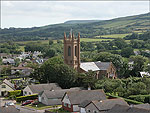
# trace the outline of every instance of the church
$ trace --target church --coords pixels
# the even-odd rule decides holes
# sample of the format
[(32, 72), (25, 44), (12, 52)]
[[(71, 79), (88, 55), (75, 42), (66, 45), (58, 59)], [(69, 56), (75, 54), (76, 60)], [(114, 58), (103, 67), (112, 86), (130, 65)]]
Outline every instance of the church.
[(80, 33), (78, 33), (78, 37), (75, 37), (74, 33), (70, 32), (69, 35), (69, 37), (66, 36), (66, 33), (64, 33), (64, 63), (75, 69), (80, 73), (85, 73), (89, 71), (90, 70), (94, 71), (98, 74), (96, 74), (96, 78), (99, 79), (103, 77), (101, 76), (105, 76), (109, 78), (117, 78), (116, 68), (115, 67), (112, 62), (103, 62), (99, 61), (95, 62), (81, 62), (80, 59)]

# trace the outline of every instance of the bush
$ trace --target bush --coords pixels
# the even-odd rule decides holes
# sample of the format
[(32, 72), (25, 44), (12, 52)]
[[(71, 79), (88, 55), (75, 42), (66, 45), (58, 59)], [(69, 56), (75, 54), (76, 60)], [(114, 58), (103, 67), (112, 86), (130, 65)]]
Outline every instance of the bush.
[(125, 100), (128, 104), (142, 104), (144, 103), (134, 100), (128, 99), (117, 96), (113, 95), (109, 93), (107, 93), (105, 94), (109, 97), (108, 98), (112, 99), (110, 98), (121, 98)]
[(144, 103), (140, 102), (134, 100), (123, 98), (128, 104), (142, 104)]
[(8, 92), (8, 96), (10, 97), (17, 96), (15, 97), (20, 96), (21, 96), (22, 92), (21, 90), (16, 90), (14, 91), (10, 91)]
[(29, 100), (33, 100), (38, 98), (38, 95), (36, 93), (35, 95), (31, 95), (25, 96), (16, 97), (16, 101), (19, 102)]
[(133, 95), (128, 97), (130, 98), (128, 99), (131, 99), (137, 101), (146, 103), (150, 103), (150, 95)]

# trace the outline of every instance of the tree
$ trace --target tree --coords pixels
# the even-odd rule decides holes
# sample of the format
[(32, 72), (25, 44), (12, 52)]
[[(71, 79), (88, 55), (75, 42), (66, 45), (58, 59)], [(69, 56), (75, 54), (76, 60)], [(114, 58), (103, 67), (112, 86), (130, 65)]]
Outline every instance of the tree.
[(96, 74), (97, 73), (92, 71), (92, 70), (89, 70), (85, 75), (84, 77), (83, 75), (83, 83), (85, 87), (95, 88), (95, 84), (97, 81), (96, 77), (95, 79)]
[(139, 76), (139, 72), (144, 70), (145, 64), (146, 63), (148, 59), (140, 55), (136, 56), (131, 56), (130, 59), (134, 62), (132, 72), (131, 70), (131, 75), (134, 76)]
[(51, 39), (49, 39), (49, 45), (52, 45), (53, 44), (53, 40)]
[(54, 49), (50, 49), (48, 48), (45, 53), (44, 56), (46, 57), (50, 57), (48, 58), (54, 57), (56, 52), (55, 51)]
[(124, 39), (120, 38), (118, 38), (112, 41), (113, 43), (114, 41), (115, 46), (119, 47), (117, 48), (120, 49), (127, 47), (127, 44)]
[(127, 57), (128, 58), (132, 55), (134, 54), (133, 49), (134, 48), (129, 47), (125, 47), (127, 48), (123, 48), (121, 51), (121, 55), (124, 57)]
[(47, 61), (39, 68), (35, 69), (35, 71), (31, 74), (31, 78), (32, 77), (40, 81), (40, 83), (57, 83), (63, 88), (69, 88), (73, 86), (74, 86), (76, 80), (77, 74), (77, 73), (74, 69), (63, 63), (63, 62), (62, 58), (58, 57), (55, 57), (51, 58)]

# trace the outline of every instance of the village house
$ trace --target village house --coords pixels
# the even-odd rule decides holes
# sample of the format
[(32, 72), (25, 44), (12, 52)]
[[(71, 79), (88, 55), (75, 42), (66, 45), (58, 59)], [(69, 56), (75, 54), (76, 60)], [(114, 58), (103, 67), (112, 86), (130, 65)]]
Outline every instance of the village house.
[(80, 111), (79, 106), (80, 104), (86, 100), (94, 101), (95, 100), (100, 100), (98, 101), (103, 100), (107, 99), (106, 98), (106, 96), (103, 90), (99, 89), (100, 90), (87, 90), (73, 91), (69, 91), (65, 93), (62, 99), (62, 105), (63, 109), (64, 109), (70, 112), (78, 112)]
[(117, 104), (126, 106), (130, 106), (126, 103), (128, 102), (126, 102), (122, 99), (105, 99), (107, 100), (103, 100), (97, 101), (98, 100), (94, 101), (91, 101), (87, 100), (82, 103), (81, 103), (79, 107), (80, 107), (80, 113), (103, 113), (109, 110)]
[(34, 70), (32, 68), (28, 67), (11, 67), (11, 73), (12, 75), (18, 72), (19, 73), (22, 75), (30, 75), (30, 73)]
[(10, 58), (6, 59), (2, 59), (2, 63), (5, 65), (15, 65), (15, 60)]
[(113, 108), (106, 112), (104, 113), (150, 113), (150, 110), (139, 108), (134, 107), (130, 106), (128, 106), (116, 104)]
[(76, 91), (81, 90), (84, 88), (77, 87), (76, 88), (64, 89), (55, 90), (49, 91), (51, 90), (45, 90), (38, 94), (38, 98), (39, 102), (40, 102), (46, 105), (60, 105), (63, 103), (61, 101), (64, 95), (67, 91)]
[(54, 83), (50, 83), (48, 84), (38, 84), (30, 85), (26, 86), (23, 90), (23, 94), (24, 96), (29, 95), (38, 94), (43, 91), (46, 90), (52, 91), (53, 90), (58, 90), (62, 88), (57, 85), (59, 84)]
[(145, 76), (150, 77), (150, 73), (146, 72), (140, 72), (141, 77), (143, 78)]
[(6, 79), (4, 80), (3, 81), (0, 85), (0, 89), (1, 93), (0, 91), (0, 96), (4, 96), (8, 94), (9, 91), (14, 91), (15, 89), (15, 85), (10, 82), (10, 81)]
[(66, 33), (64, 33), (64, 63), (75, 69), (79, 72), (82, 73), (84, 72), (85, 73), (89, 71), (90, 70), (94, 71), (98, 74), (96, 74), (96, 78), (99, 79), (103, 77), (101, 76), (105, 76), (109, 78), (117, 78), (116, 68), (115, 67), (112, 63), (113, 62), (103, 62), (99, 61), (95, 62), (80, 62), (80, 33), (78, 34), (78, 38), (75, 38), (74, 34), (70, 32), (69, 37), (69, 38), (66, 37)]

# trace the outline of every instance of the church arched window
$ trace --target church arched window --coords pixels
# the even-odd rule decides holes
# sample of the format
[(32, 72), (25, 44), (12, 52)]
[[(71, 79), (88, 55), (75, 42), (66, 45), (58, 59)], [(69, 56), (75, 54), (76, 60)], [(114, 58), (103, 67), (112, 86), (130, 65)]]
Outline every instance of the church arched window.
[(75, 46), (75, 55), (77, 58), (77, 46)]
[(72, 47), (68, 46), (68, 56), (71, 56), (71, 48)]

